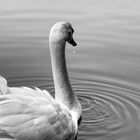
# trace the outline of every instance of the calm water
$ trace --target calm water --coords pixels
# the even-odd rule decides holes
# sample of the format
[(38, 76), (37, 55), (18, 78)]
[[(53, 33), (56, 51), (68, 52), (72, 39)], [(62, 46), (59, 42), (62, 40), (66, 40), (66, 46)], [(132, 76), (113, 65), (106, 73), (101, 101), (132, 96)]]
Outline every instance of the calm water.
[(9, 86), (37, 86), (42, 89), (46, 89), (54, 94), (53, 82), (48, 44), (48, 36), (50, 27), (56, 22), (63, 20), (71, 22), (75, 29), (75, 40), (77, 41), (78, 45), (76, 49), (67, 44), (67, 49), (66, 53), (67, 57), (67, 65), (72, 85), (75, 92), (78, 96), (83, 108), (83, 120), (80, 127), (78, 140), (139, 140), (140, 136), (140, 55), (140, 0), (134, 0), (79, 0), (75, 1), (59, 0), (61, 1), (53, 0), (49, 1), (45, 0), (26, 0), (22, 1), (16, 0), (1, 0), (0, 3), (0, 74), (7, 78)]

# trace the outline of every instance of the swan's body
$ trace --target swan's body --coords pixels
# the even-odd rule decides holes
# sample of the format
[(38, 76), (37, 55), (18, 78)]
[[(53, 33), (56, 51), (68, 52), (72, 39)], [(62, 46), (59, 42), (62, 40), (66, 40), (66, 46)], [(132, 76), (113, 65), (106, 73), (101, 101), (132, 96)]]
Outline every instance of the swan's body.
[(66, 68), (65, 59), (65, 45), (67, 40), (70, 43), (75, 46), (76, 44), (72, 37), (73, 31), (72, 27), (69, 23), (63, 22), (59, 22), (52, 27), (49, 40), (51, 56), (52, 63), (52, 67), (55, 89), (55, 99), (45, 90), (41, 90), (37, 88), (33, 89), (26, 87), (8, 87), (6, 79), (0, 76), (0, 140), (76, 140), (78, 128), (78, 124), (81, 117), (81, 107), (76, 96), (73, 91), (70, 84)]

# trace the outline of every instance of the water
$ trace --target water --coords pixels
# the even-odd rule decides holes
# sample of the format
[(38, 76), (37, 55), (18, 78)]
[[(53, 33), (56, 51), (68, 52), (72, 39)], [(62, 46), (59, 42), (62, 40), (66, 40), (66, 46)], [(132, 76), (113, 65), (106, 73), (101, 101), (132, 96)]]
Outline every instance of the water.
[(60, 0), (59, 3), (55, 0), (48, 1), (44, 0), (40, 1), (34, 0), (26, 0), (22, 1), (14, 0), (0, 0), (0, 72), (8, 81), (8, 86), (35, 86), (49, 90), (53, 96), (54, 90), (51, 68), (50, 57), (48, 45), (48, 38), (49, 30), (55, 22), (63, 20), (71, 22), (76, 30), (74, 35), (78, 45), (76, 49), (68, 44), (66, 52), (68, 70), (73, 88), (79, 99), (82, 105), (83, 111), (83, 119), (79, 131), (78, 140), (139, 140), (140, 134), (140, 53), (140, 2), (137, 0), (105, 0), (82, 0), (72, 1)]

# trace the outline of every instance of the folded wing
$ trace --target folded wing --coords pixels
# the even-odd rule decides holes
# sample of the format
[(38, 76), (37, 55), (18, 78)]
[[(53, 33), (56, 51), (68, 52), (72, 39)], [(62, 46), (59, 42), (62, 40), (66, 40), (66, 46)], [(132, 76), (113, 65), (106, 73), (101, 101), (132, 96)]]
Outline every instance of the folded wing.
[(0, 139), (13, 139), (22, 140), (45, 140), (43, 139), (52, 140), (62, 140), (71, 135), (73, 136), (75, 132), (74, 131), (74, 127), (71, 115), (67, 109), (63, 108), (52, 98), (52, 100), (45, 98), (40, 96), (30, 96), (15, 94), (9, 94), (5, 95), (1, 95), (0, 98)]

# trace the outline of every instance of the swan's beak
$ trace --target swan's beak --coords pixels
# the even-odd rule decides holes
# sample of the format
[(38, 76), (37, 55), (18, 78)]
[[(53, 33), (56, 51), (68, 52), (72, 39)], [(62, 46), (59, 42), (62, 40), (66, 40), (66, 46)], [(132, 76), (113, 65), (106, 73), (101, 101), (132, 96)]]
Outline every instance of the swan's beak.
[(73, 37), (69, 40), (68, 41), (71, 45), (76, 46), (78, 44), (74, 41)]

